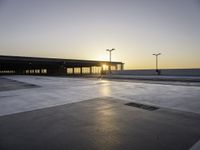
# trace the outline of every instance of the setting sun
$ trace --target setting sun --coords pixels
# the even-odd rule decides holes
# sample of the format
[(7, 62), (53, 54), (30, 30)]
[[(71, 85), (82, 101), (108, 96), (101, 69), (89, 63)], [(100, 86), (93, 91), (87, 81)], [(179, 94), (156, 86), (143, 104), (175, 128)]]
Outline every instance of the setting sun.
[(104, 70), (108, 70), (108, 65), (104, 64), (102, 65), (103, 69)]

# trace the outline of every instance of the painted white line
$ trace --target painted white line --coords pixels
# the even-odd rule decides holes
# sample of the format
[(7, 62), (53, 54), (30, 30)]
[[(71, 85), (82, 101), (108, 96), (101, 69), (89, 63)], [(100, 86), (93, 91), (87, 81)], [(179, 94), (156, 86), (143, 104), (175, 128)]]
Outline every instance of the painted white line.
[(191, 150), (200, 150), (200, 140), (189, 149)]

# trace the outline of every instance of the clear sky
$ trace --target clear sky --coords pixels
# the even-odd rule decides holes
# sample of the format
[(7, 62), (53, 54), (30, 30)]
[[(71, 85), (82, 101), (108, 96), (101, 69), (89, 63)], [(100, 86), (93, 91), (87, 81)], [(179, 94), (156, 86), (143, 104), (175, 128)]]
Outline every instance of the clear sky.
[(74, 59), (84, 59), (105, 60), (109, 59), (108, 54), (105, 50), (108, 48), (115, 48), (112, 59), (115, 61), (124, 61), (126, 69), (133, 69), (154, 68), (155, 64), (155, 57), (151, 54), (161, 52), (162, 54), (159, 58), (159, 66), (162, 68), (200, 68), (200, 0), (0, 0), (0, 55), (17, 55), (28, 56), (51, 57), (56, 57)]

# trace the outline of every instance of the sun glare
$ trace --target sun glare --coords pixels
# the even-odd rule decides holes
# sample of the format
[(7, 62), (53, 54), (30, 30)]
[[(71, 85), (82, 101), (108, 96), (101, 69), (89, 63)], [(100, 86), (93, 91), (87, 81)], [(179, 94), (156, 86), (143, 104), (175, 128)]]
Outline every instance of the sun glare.
[(108, 55), (104, 54), (100, 54), (102, 55), (97, 56), (97, 60), (106, 61), (108, 61), (109, 57), (108, 59)]
[(107, 70), (108, 69), (108, 65), (104, 64), (101, 66), (103, 66), (103, 70)]

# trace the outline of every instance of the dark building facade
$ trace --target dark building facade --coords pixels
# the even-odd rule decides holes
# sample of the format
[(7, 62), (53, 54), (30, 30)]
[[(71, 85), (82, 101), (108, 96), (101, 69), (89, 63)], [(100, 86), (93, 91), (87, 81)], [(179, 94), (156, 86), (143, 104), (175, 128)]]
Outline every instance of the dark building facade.
[(100, 74), (104, 72), (105, 72), (111, 68), (111, 70), (123, 70), (124, 63), (120, 62), (99, 61), (89, 60), (83, 60), (69, 59), (49, 58), (32, 57), (12, 56), (4, 56), (0, 55), (0, 74), (8, 74), (29, 75), (79, 75), (96, 74)]

